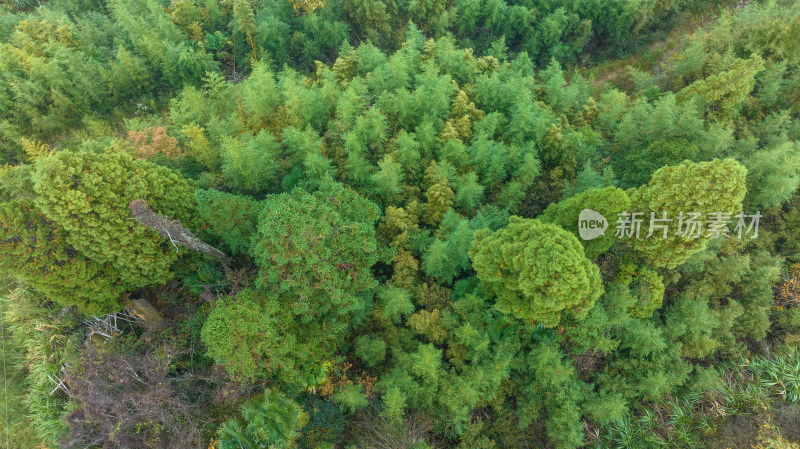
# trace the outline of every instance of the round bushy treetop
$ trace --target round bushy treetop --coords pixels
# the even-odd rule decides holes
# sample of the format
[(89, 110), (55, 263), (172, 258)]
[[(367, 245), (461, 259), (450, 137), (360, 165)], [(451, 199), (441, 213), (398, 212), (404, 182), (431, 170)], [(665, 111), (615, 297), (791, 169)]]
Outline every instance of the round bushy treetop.
[(322, 366), (334, 357), (342, 340), (341, 330), (346, 328), (347, 319), (334, 320), (330, 319), (307, 323), (301, 323), (299, 318), (293, 314), (291, 307), (271, 292), (267, 292), (255, 287), (248, 287), (237, 293), (235, 297), (219, 297), (202, 328), (201, 339), (208, 349), (208, 354), (232, 375), (250, 380), (272, 378), (286, 385), (300, 386), (308, 383), (307, 373)]
[(578, 318), (584, 317), (595, 301), (604, 292), (598, 267), (585, 257), (583, 248), (575, 236), (558, 226), (512, 215), (507, 226), (493, 233), (486, 229), (476, 231), (469, 253), (473, 267), (482, 283), (496, 295), (496, 308), (502, 312), (551, 327), (558, 324), (562, 311), (568, 311)]
[[(655, 218), (662, 218), (665, 212), (669, 221), (669, 231), (665, 239), (659, 230), (647, 239), (647, 230), (637, 238), (632, 238), (631, 245), (651, 266), (673, 268), (689, 259), (692, 255), (705, 248), (711, 238), (705, 225), (708, 213), (729, 213), (732, 223), (736, 225), (735, 215), (742, 210), (742, 203), (746, 193), (746, 168), (734, 159), (715, 160), (697, 163), (686, 161), (678, 165), (661, 168), (654, 173), (649, 183), (637, 189), (629, 190), (632, 212), (642, 212), (642, 230), (648, 229), (651, 212), (655, 213)], [(676, 234), (681, 212), (686, 216), (693, 213), (701, 214), (699, 220), (703, 221), (698, 238)]]
[(0, 270), (11, 274), (25, 282), (50, 299), (64, 306), (75, 305), (83, 312), (97, 315), (101, 315), (118, 311), (124, 306), (118, 301), (120, 293), (126, 289), (110, 267), (93, 263), (87, 259), (66, 242), (63, 230), (35, 209), (31, 199), (22, 199), (0, 204)]
[[(579, 232), (579, 215), (582, 210), (589, 209), (597, 211), (610, 222), (614, 223), (619, 213), (628, 210), (630, 206), (630, 200), (627, 194), (621, 189), (614, 187), (606, 187), (601, 189), (590, 189), (580, 193), (558, 203), (551, 204), (538, 219), (544, 222), (556, 224), (578, 236)], [(612, 229), (607, 229), (605, 234), (591, 240), (582, 241), (586, 255), (590, 260), (594, 260), (601, 254), (607, 251), (616, 240), (612, 224)]]
[(248, 379), (267, 377), (274, 373), (282, 374), (287, 371), (298, 370), (296, 360), (307, 355), (294, 344), (295, 338), (285, 335), (286, 325), (277, 315), (280, 306), (271, 298), (252, 288), (246, 288), (239, 292), (235, 298), (221, 297), (215, 302), (213, 310), (203, 325), (201, 339), (208, 349), (208, 354), (218, 363), (224, 366), (230, 374)]
[(193, 188), (186, 179), (166, 168), (133, 158), (125, 153), (96, 153), (63, 151), (39, 160), (33, 177), (36, 194), (35, 204), (42, 213), (66, 231), (67, 242), (84, 255), (99, 264), (109, 264), (124, 282), (133, 288), (166, 281), (170, 276), (169, 267), (178, 256), (172, 244), (157, 233), (142, 226), (132, 219), (128, 206), (131, 201), (143, 199), (154, 212), (180, 220), (189, 227), (194, 227), (197, 214)]
[(297, 188), (291, 192), (272, 196), (265, 200), (258, 227), (258, 233), (251, 251), (260, 269), (259, 281), (261, 286), (278, 294), (286, 305), (305, 322), (341, 316), (363, 309), (367, 295), (378, 285), (369, 269), (378, 261), (378, 249), (375, 237), (375, 223), (380, 215), (379, 207), (339, 184), (331, 183), (313, 194)]

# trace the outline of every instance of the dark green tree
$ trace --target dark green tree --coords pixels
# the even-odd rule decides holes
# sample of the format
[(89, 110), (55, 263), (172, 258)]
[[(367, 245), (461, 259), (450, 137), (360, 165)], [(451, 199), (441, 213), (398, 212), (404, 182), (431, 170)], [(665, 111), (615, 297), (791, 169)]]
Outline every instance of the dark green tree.
[(340, 184), (331, 183), (313, 194), (297, 188), (290, 193), (271, 196), (265, 200), (251, 253), (260, 269), (258, 280), (259, 286), (279, 298), (284, 307), (302, 323), (327, 328), (327, 332), (316, 336), (332, 342), (349, 327), (350, 318), (365, 311), (377, 285), (370, 268), (380, 259), (375, 236), (375, 223), (380, 216), (377, 206)]
[(263, 207), (262, 203), (246, 196), (236, 195), (215, 190), (205, 190), (199, 189), (194, 192), (197, 199), (199, 218), (205, 222), (206, 232), (214, 238), (222, 241), (233, 254), (248, 254), (257, 230), (258, 220)]
[(241, 410), (242, 418), (228, 420), (219, 430), (219, 439), (220, 449), (287, 449), (296, 447), (296, 441), (301, 435), (301, 430), (308, 422), (308, 415), (301, 406), (281, 392), (273, 390), (267, 390), (260, 395), (244, 404)]

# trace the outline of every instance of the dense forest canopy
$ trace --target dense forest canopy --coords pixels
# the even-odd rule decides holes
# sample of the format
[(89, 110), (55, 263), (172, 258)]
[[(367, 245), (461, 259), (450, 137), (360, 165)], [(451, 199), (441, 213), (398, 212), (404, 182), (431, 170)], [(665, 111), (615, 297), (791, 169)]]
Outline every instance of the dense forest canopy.
[[(691, 0), (561, 1), (529, 0), (56, 0), (13, 0), (0, 3), (0, 288), (5, 359), (11, 368), (4, 380), (10, 448), (517, 448), (796, 447), (800, 439), (800, 152), (800, 3), (788, 0), (738, 3)], [(736, 443), (723, 438), (741, 415), (755, 428)], [(587, 238), (583, 218), (588, 210), (601, 232)]]

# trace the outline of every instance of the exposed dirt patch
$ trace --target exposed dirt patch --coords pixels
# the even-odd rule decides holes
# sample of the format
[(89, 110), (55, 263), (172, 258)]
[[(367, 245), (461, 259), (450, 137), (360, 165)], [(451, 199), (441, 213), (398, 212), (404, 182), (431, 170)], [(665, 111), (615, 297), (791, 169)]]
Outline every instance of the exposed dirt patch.
[(773, 423), (778, 426), (783, 437), (792, 442), (800, 443), (800, 404), (782, 404), (775, 407), (771, 414)]
[(740, 415), (733, 415), (719, 425), (717, 434), (709, 437), (706, 441), (708, 449), (750, 449), (752, 445), (757, 439), (759, 429), (766, 416)]
[(779, 428), (782, 437), (792, 442), (800, 442), (800, 404), (788, 404), (777, 402), (769, 414), (749, 415), (736, 415), (728, 418), (719, 424), (717, 433), (709, 437), (705, 442), (707, 449), (750, 449), (757, 440), (759, 431), (764, 422), (770, 421)]

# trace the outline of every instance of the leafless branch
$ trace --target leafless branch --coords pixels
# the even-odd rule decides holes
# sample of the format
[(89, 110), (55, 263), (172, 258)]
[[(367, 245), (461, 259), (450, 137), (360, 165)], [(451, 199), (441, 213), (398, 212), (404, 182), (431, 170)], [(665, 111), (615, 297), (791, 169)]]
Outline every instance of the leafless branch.
[(128, 205), (131, 211), (138, 223), (157, 232), (165, 238), (168, 238), (178, 252), (177, 243), (193, 251), (208, 255), (217, 259), (223, 262), (228, 258), (224, 253), (212, 246), (204, 242), (183, 226), (179, 220), (173, 220), (150, 209), (145, 200), (134, 200)]

